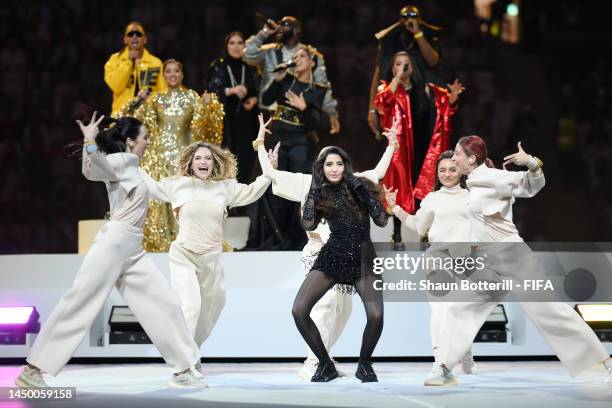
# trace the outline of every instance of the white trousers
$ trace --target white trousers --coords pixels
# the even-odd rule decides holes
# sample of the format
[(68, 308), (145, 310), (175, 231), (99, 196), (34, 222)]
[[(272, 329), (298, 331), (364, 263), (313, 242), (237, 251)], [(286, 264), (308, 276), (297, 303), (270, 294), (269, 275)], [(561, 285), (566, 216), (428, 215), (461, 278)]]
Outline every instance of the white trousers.
[(196, 254), (184, 248), (175, 241), (170, 246), (169, 254), (171, 278), (171, 285), (180, 299), (180, 305), (190, 332), (200, 348), (211, 333), (218, 319), (225, 304), (224, 272), (221, 262), (221, 250), (205, 254)]
[[(579, 315), (568, 305), (562, 302), (554, 302), (550, 301), (534, 302), (532, 298), (523, 297), (525, 301), (521, 301), (521, 294), (515, 293), (522, 308), (544, 338), (571, 376), (575, 376), (597, 363), (601, 363), (610, 356), (593, 331)], [(445, 307), (440, 322), (442, 329), (439, 340), (440, 348), (440, 361), (452, 370), (469, 349), (476, 334), (498, 302), (481, 301), (483, 302), (454, 302)], [(528, 279), (546, 279), (529, 247), (525, 243), (495, 244), (500, 250), (486, 249), (487, 259), (487, 268), (501, 279), (512, 279), (514, 283)]]
[(164, 359), (174, 372), (179, 372), (187, 369), (199, 361), (199, 350), (189, 333), (181, 312), (178, 299), (159, 270), (142, 249), (142, 230), (123, 223), (110, 221), (99, 231), (76, 276), (72, 286), (61, 299), (43, 326), (27, 358), (27, 362), (54, 376), (65, 366), (85, 337), (95, 318), (103, 306), (113, 287), (116, 287)]
[[(331, 349), (341, 335), (351, 315), (352, 309), (352, 295), (341, 293), (332, 288), (316, 303), (311, 311), (310, 316), (317, 327), (319, 331), (324, 345), (327, 351), (331, 354)], [(318, 255), (318, 252), (314, 254), (303, 255), (303, 266), (306, 274), (310, 271), (310, 267)], [(308, 355), (307, 360), (314, 363), (318, 362), (318, 358), (309, 347), (307, 347)]]

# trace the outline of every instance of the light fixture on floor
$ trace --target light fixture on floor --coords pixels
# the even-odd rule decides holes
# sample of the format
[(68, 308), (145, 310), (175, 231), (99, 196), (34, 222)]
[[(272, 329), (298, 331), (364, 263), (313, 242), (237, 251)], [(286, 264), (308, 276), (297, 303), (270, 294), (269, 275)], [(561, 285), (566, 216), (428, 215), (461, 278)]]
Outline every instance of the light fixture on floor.
[(485, 322), (477, 334), (474, 341), (477, 342), (495, 342), (504, 343), (508, 341), (507, 332), (507, 327), (508, 319), (503, 305), (499, 303), (487, 318)]
[(144, 331), (138, 320), (131, 311), (128, 306), (113, 306), (110, 314), (108, 323), (110, 327), (109, 340), (109, 344), (150, 344), (152, 343), (148, 336)]
[(9, 345), (26, 345), (26, 333), (37, 333), (40, 329), (39, 314), (34, 306), (0, 306), (0, 344)]
[(612, 342), (612, 304), (603, 304), (576, 304), (575, 309), (585, 321), (594, 331), (602, 342)]

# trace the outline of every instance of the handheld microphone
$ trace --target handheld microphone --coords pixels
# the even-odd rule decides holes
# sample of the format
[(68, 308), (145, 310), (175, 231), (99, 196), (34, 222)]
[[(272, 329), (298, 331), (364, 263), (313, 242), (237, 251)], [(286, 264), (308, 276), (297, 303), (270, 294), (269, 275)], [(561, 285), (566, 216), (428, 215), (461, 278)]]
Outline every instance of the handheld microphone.
[(266, 17), (260, 13), (256, 13), (256, 18), (261, 21), (266, 25), (272, 29), (274, 29), (279, 26), (279, 23), (272, 19)]
[(297, 65), (295, 61), (291, 61), (289, 62), (284, 62), (278, 65), (276, 65), (278, 66), (271, 71), (274, 73), (279, 72), (285, 70), (289, 68), (295, 67)]

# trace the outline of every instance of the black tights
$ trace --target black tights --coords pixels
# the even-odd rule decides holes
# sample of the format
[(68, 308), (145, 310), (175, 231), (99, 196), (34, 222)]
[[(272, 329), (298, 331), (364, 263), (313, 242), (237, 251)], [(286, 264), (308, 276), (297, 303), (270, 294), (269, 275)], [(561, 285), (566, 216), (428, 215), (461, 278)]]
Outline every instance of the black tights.
[[(320, 271), (311, 271), (299, 289), (293, 305), (292, 312), (297, 328), (310, 348), (322, 363), (331, 361), (328, 352), (325, 347), (318, 329), (310, 316), (311, 310), (327, 291), (331, 289), (336, 282), (333, 278)], [(373, 284), (375, 280), (380, 279), (379, 275), (369, 274), (355, 282), (355, 287), (364, 304), (367, 321), (363, 334), (360, 356), (360, 360), (370, 360), (383, 328), (383, 318), (384, 310), (382, 292), (374, 289)]]

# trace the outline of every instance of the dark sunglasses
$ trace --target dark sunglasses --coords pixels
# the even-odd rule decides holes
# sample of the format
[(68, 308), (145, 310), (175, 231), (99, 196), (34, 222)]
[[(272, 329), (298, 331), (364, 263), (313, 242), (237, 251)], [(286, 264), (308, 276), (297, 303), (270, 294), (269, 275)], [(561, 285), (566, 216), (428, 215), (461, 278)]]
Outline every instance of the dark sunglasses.
[(419, 14), (415, 12), (404, 12), (406, 13), (401, 13), (400, 16), (402, 18), (418, 18), (419, 16)]
[(143, 37), (143, 34), (141, 32), (137, 31), (129, 31), (131, 32), (127, 33), (127, 37), (132, 37), (134, 36), (139, 37)]

